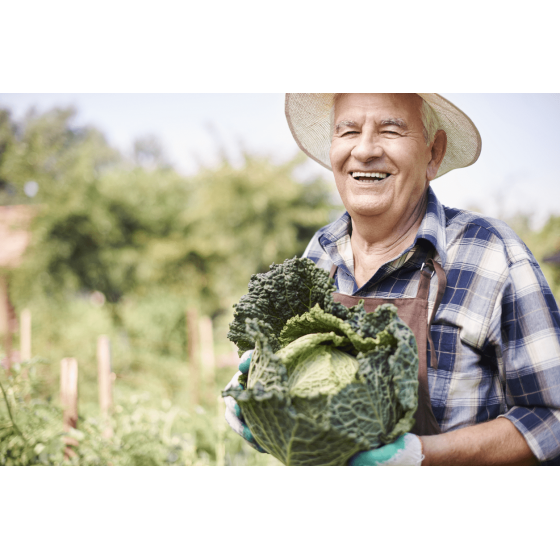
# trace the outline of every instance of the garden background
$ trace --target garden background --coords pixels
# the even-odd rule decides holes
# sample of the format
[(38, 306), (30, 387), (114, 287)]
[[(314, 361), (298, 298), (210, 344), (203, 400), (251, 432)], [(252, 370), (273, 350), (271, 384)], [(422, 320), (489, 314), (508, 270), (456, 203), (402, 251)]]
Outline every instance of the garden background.
[[(10, 317), (14, 351), (0, 370), (0, 464), (165, 465), (277, 465), (275, 459), (256, 453), (225, 426), (219, 394), (235, 371), (235, 349), (226, 337), (234, 303), (245, 293), (251, 274), (268, 271), (268, 265), (302, 253), (314, 232), (340, 215), (342, 209), (331, 177), (277, 138), (290, 132), (276, 123), (267, 128), (266, 113), (240, 115), (240, 136), (224, 133), (224, 123), (210, 119), (222, 113), (224, 98), (214, 97), (215, 109), (184, 130), (207, 157), (182, 158), (156, 135), (148, 133), (129, 140), (84, 118), (79, 109), (60, 105), (21, 112), (23, 94), (0, 95), (0, 212), (15, 207), (23, 209), (19, 226), (30, 232), (29, 244), (21, 262), (0, 270), (9, 287)], [(465, 206), (509, 222), (538, 258), (557, 299), (560, 295), (560, 268), (544, 260), (560, 251), (560, 209), (553, 194), (558, 188), (556, 176), (531, 155), (540, 146), (550, 151), (555, 140), (548, 123), (537, 122), (544, 129), (518, 145), (515, 164), (498, 156), (510, 140), (509, 122), (484, 134), (487, 120), (482, 121), (483, 151), (493, 155), (468, 170), (458, 170), (434, 184), (444, 204)], [(77, 359), (79, 405), (77, 427), (64, 434), (59, 390), (61, 359), (68, 357)], [(99, 403), (97, 344), (100, 335), (107, 335), (111, 344), (113, 399), (109, 417), (103, 416)], [(211, 371), (205, 366), (203, 356), (193, 362), (187, 313), (211, 320), (214, 347)], [(22, 361), (19, 336), (23, 310), (32, 312), (32, 357)], [(535, 97), (541, 107), (556, 106), (559, 96)], [(268, 149), (258, 143), (267, 133), (275, 139)], [(470, 181), (474, 185), (469, 198), (458, 198)], [(181, 98), (186, 107), (198, 101), (186, 95)], [(550, 120), (560, 120), (560, 113), (554, 111)]]

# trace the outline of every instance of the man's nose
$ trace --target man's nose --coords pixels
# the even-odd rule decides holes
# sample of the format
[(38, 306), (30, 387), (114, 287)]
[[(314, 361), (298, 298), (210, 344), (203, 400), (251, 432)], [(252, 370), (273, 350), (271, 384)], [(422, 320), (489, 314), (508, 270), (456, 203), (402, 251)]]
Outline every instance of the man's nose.
[(370, 133), (371, 134), (364, 134), (360, 135), (359, 141), (352, 151), (352, 154), (358, 161), (365, 162), (382, 157), (384, 152), (380, 142), (378, 135)]

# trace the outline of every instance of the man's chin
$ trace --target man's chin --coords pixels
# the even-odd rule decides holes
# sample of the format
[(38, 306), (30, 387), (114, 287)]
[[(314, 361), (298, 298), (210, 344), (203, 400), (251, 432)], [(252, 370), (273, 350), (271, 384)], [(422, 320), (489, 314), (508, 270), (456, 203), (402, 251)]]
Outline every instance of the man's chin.
[(383, 216), (385, 214), (390, 210), (391, 204), (386, 201), (381, 201), (377, 198), (374, 200), (363, 200), (345, 201), (344, 205), (349, 214), (353, 217), (371, 218)]

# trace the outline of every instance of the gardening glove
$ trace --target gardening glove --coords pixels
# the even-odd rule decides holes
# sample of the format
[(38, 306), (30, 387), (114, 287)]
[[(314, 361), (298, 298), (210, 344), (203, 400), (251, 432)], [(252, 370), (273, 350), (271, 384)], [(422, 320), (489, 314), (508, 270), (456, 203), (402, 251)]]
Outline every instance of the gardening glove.
[(353, 456), (349, 462), (349, 466), (421, 466), (424, 459), (422, 444), (420, 438), (414, 434), (407, 433), (392, 443), (376, 449), (359, 453)]
[[(245, 423), (241, 409), (233, 397), (228, 396), (224, 398), (226, 408), (225, 419), (231, 428), (246, 441), (252, 447), (261, 453), (267, 453), (256, 441), (249, 428)], [(230, 389), (236, 386), (241, 386), (238, 380), (242, 374), (247, 374), (249, 370), (251, 358), (253, 350), (244, 353), (241, 358), (239, 366), (239, 370), (232, 379), (225, 389), (226, 390)]]

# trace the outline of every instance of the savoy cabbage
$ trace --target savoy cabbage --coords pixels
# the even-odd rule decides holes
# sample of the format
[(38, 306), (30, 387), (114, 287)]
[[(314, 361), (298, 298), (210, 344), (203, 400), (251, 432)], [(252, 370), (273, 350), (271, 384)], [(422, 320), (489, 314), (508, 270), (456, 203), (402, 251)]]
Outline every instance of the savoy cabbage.
[(235, 398), (254, 437), (262, 447), (286, 465), (344, 465), (354, 454), (392, 442), (412, 428), (417, 404), (418, 380), (418, 356), (413, 332), (398, 318), (396, 307), (382, 304), (374, 313), (366, 313), (362, 302), (350, 310), (333, 300), (334, 284), (326, 272), (320, 269), (310, 260), (294, 258), (281, 265), (272, 265), (270, 272), (253, 276), (249, 285), (249, 293), (240, 300), (228, 336), (237, 346), (240, 353), (255, 348), (248, 374), (240, 378), (241, 385), (222, 393)]

